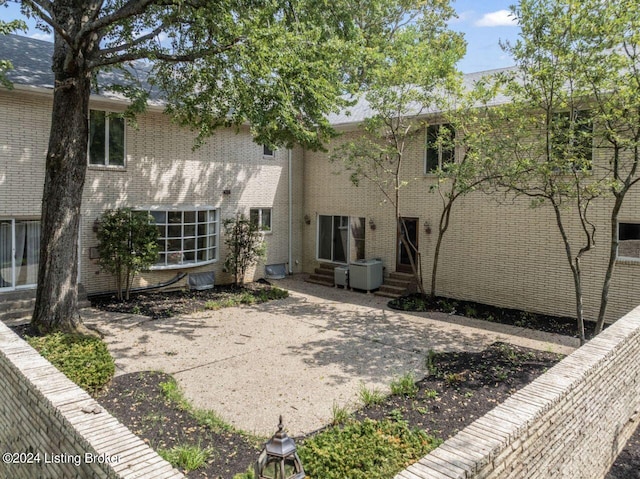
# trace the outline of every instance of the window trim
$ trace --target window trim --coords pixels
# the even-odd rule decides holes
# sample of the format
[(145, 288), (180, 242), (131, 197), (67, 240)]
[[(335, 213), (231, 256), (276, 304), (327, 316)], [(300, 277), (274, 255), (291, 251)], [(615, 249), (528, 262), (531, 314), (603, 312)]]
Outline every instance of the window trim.
[(630, 220), (628, 221), (618, 220), (617, 224), (616, 233), (616, 238), (618, 243), (616, 253), (616, 261), (625, 262), (636, 263), (640, 263), (640, 257), (626, 256), (620, 256), (620, 224), (632, 224), (640, 226), (640, 220)]
[[(251, 221), (252, 211), (258, 211), (258, 225), (261, 227), (260, 232), (263, 234), (273, 234), (273, 207), (251, 207), (249, 210), (249, 218)], [(263, 210), (269, 210), (269, 229), (262, 229), (262, 220)]]
[(262, 154), (263, 158), (274, 158), (275, 156), (275, 150), (270, 148), (268, 145), (264, 144), (262, 144), (263, 151)]
[(123, 124), (123, 164), (119, 165), (109, 164), (109, 158), (110, 150), (109, 146), (110, 122), (105, 120), (105, 142), (104, 163), (91, 163), (91, 143), (90, 139), (91, 121), (91, 111), (102, 112), (105, 114), (105, 119), (109, 119), (111, 115), (121, 116), (122, 112), (111, 110), (90, 108), (88, 118), (89, 139), (87, 145), (87, 163), (89, 168), (96, 169), (126, 170), (127, 164), (127, 131), (125, 117), (121, 117)]
[[(195, 245), (193, 251), (195, 255), (195, 262), (168, 264), (165, 256), (165, 264), (160, 264), (156, 263), (149, 268), (152, 271), (158, 271), (179, 269), (194, 268), (219, 262), (220, 253), (220, 208), (208, 205), (194, 206), (175, 207), (160, 205), (144, 206), (134, 208), (133, 211), (139, 211), (146, 212), (151, 215), (155, 212), (164, 212), (167, 214), (164, 225), (166, 227), (172, 223), (168, 223), (168, 214), (171, 212), (182, 212), (182, 217), (181, 222), (173, 224), (175, 226), (180, 225), (181, 229), (180, 241), (184, 241), (184, 212), (195, 212), (195, 223), (186, 223), (195, 225), (195, 234), (193, 237)], [(204, 248), (198, 248), (198, 236), (197, 226), (200, 224), (214, 224), (214, 232), (203, 235), (200, 237), (212, 237), (214, 240), (214, 246), (209, 245)], [(205, 250), (213, 248), (215, 257), (212, 259), (198, 261), (197, 257), (199, 250)], [(205, 223), (198, 222), (198, 213), (203, 211), (208, 213), (214, 211), (216, 216), (214, 221), (208, 221)], [(164, 250), (159, 248), (159, 255), (170, 253), (167, 249), (168, 245), (166, 242), (169, 239), (166, 228), (164, 237), (159, 235), (158, 240), (165, 240)], [(184, 242), (183, 247), (180, 253), (184, 255)]]
[(436, 127), (438, 128), (438, 135), (440, 128), (445, 127), (449, 128), (452, 131), (454, 142), (456, 137), (456, 132), (450, 123), (436, 123), (430, 124), (425, 128), (424, 150), (423, 169), (423, 174), (426, 176), (432, 176), (436, 175), (436, 170), (438, 168), (442, 168), (443, 164), (443, 151), (451, 151), (451, 159), (447, 163), (457, 161), (457, 149), (455, 144), (449, 149), (444, 149), (443, 145), (438, 145), (438, 163), (437, 168), (432, 170), (427, 169), (428, 165), (429, 145), (430, 129)]

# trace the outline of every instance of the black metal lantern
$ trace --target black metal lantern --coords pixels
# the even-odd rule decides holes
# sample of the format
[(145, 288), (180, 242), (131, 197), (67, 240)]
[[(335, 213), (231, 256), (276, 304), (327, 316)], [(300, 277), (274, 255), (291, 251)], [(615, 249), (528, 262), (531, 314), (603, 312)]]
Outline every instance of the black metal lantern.
[(279, 421), (278, 430), (266, 444), (258, 459), (255, 464), (255, 475), (256, 479), (304, 479), (306, 476), (301, 462), (296, 452), (296, 448), (295, 443), (284, 431), (282, 416), (280, 416)]

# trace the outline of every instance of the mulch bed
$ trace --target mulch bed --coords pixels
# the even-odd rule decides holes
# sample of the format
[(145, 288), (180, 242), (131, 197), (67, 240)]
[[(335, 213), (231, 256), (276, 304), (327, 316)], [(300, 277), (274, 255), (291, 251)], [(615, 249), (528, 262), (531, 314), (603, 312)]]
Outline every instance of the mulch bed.
[[(530, 350), (500, 343), (496, 343), (481, 353), (441, 353), (432, 358), (432, 375), (417, 383), (418, 389), (415, 397), (390, 396), (383, 404), (364, 408), (356, 412), (355, 418), (381, 419), (386, 417), (401, 418), (413, 426), (427, 429), (433, 434), (444, 439), (450, 437), (484, 414), (559, 361), (562, 357), (552, 353)], [(233, 432), (215, 433), (207, 427), (199, 425), (190, 415), (164, 399), (158, 384), (169, 379), (166, 375), (155, 372), (143, 372), (116, 377), (106, 392), (99, 399), (100, 403), (124, 424), (155, 448), (165, 448), (183, 442), (210, 447), (216, 452), (204, 467), (187, 473), (188, 478), (201, 478), (232, 479), (235, 474), (245, 471), (256, 459), (261, 446), (247, 437)], [(640, 468), (640, 434), (636, 434), (609, 473), (606, 479), (638, 479)], [(301, 437), (295, 439), (300, 445), (305, 439)]]

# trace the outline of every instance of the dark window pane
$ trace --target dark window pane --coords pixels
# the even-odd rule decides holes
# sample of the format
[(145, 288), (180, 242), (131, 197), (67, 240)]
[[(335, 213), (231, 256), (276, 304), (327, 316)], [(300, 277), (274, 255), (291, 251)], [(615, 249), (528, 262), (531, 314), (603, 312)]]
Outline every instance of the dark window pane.
[(184, 214), (184, 223), (195, 223), (196, 221), (196, 212), (194, 211), (185, 211)]
[(109, 119), (109, 165), (124, 166), (124, 160), (125, 156), (124, 147), (125, 144), (124, 139), (125, 132), (124, 120), (122, 117), (112, 116)]
[(102, 111), (90, 110), (90, 117), (89, 140), (89, 163), (95, 165), (105, 165), (105, 113)]

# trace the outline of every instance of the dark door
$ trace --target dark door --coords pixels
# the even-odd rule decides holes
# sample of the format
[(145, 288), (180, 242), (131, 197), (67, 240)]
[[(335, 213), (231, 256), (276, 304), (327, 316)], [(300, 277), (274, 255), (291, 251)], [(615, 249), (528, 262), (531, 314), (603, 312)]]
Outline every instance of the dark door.
[[(417, 261), (418, 241), (418, 218), (402, 217), (400, 223), (398, 234), (397, 259), (397, 271), (399, 272), (412, 273), (411, 262), (411, 257), (415, 263)], [(409, 245), (409, 249), (404, 245), (401, 239), (403, 236)]]

